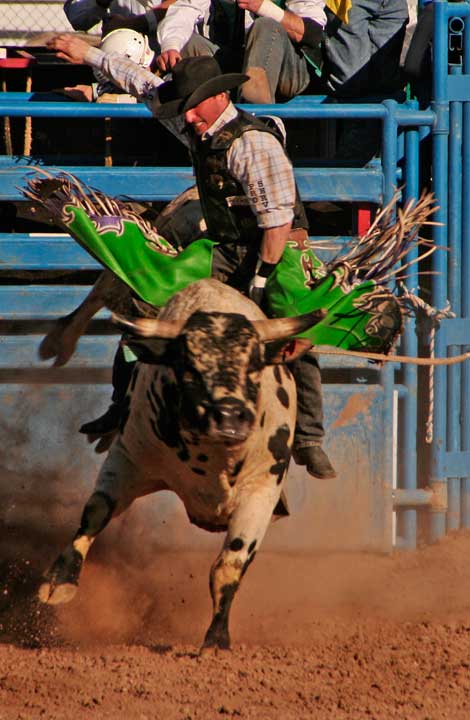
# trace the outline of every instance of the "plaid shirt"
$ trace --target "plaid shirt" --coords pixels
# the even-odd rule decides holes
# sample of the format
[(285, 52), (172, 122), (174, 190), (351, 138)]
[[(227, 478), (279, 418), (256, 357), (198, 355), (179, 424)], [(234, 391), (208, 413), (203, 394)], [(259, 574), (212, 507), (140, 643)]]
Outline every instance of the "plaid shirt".
[[(295, 193), (295, 184), (292, 166), (280, 142), (270, 133), (250, 129), (234, 141), (229, 149), (227, 156), (227, 163), (229, 171), (242, 186), (252, 210), (256, 217), (258, 226), (263, 229), (278, 227), (292, 221), (294, 215)], [(86, 55), (85, 62), (109, 77), (114, 83), (146, 104), (151, 110), (158, 101), (158, 88), (163, 81), (147, 70), (118, 54), (106, 54), (96, 48), (90, 47)], [(206, 132), (204, 137), (212, 135), (235, 117), (238, 111), (231, 102), (226, 109)], [(184, 119), (182, 115), (174, 120), (163, 122), (187, 147), (190, 142), (183, 131), (185, 126)]]

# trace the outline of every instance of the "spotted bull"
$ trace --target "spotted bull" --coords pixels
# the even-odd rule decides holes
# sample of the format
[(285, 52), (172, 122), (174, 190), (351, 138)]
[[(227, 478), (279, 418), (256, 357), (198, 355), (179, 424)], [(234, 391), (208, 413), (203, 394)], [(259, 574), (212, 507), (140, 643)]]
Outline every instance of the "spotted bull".
[(173, 297), (156, 320), (120, 321), (133, 334), (127, 341), (139, 358), (129, 388), (120, 430), (100, 471), (94, 491), (84, 508), (79, 531), (44, 576), (38, 595), (43, 602), (57, 604), (71, 600), (76, 591), (83, 562), (97, 534), (138, 497), (162, 490), (173, 490), (183, 502), (190, 521), (205, 530), (226, 532), (223, 546), (210, 571), (210, 587), (214, 613), (202, 647), (229, 648), (229, 611), (240, 581), (257, 552), (281, 496), (293, 439), (296, 411), (296, 388), (286, 362), (299, 353), (299, 342), (288, 339), (311, 326), (323, 316), (322, 311), (294, 318), (268, 320), (255, 304), (231, 288), (213, 279), (194, 283)]

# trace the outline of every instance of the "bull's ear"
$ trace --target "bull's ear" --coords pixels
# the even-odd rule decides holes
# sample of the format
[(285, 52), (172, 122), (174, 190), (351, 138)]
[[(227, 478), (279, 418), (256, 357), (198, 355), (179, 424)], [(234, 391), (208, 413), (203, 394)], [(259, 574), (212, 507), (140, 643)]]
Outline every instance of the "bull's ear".
[(123, 337), (121, 344), (130, 348), (140, 362), (148, 364), (160, 365), (168, 363), (171, 340), (158, 338), (149, 338), (149, 339), (130, 337)]
[(307, 338), (293, 338), (289, 339), (277, 340), (265, 343), (265, 364), (268, 365), (289, 363), (301, 356), (312, 348), (312, 343)]

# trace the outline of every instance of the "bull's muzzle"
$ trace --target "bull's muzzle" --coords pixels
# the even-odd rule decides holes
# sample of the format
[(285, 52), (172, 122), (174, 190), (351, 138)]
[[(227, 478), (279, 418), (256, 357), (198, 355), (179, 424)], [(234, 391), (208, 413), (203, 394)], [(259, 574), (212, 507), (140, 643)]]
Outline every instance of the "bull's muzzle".
[(215, 439), (232, 442), (240, 442), (245, 440), (253, 425), (254, 419), (254, 415), (241, 400), (234, 398), (225, 398), (221, 400), (213, 403), (207, 407), (208, 435)]

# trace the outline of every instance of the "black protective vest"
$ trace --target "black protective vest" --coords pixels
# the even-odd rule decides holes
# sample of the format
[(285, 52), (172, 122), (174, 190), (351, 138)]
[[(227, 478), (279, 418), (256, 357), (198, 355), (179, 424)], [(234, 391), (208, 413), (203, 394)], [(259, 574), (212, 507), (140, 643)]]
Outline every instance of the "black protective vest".
[[(210, 239), (222, 243), (252, 244), (254, 240), (261, 240), (263, 230), (258, 228), (255, 216), (248, 203), (248, 199), (241, 185), (230, 173), (227, 167), (227, 153), (232, 143), (246, 131), (254, 129), (272, 134), (282, 143), (279, 133), (261, 120), (239, 109), (237, 116), (205, 142), (194, 136), (191, 145), (191, 154), (204, 218), (206, 222)], [(292, 228), (308, 228), (308, 224), (303, 206), (297, 190)]]

